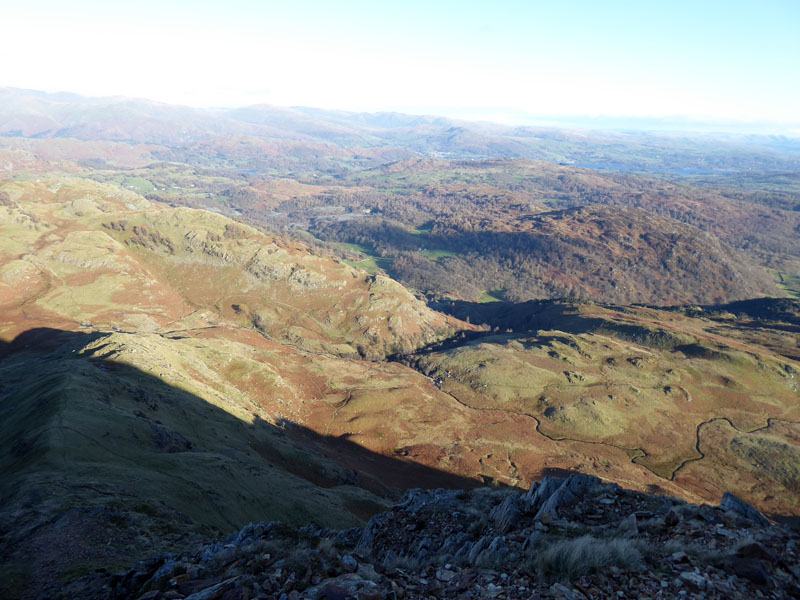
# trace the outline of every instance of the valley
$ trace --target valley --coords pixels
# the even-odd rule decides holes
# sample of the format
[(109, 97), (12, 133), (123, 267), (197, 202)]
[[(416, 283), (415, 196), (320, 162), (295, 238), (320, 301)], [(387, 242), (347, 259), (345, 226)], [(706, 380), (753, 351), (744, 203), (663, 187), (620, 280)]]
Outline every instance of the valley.
[[(70, 110), (45, 95), (38, 99), (38, 121), (8, 114), (12, 92), (6, 91), (0, 143), (0, 404), (2, 426), (0, 544), (6, 590), (33, 588), (44, 597), (98, 569), (124, 571), (143, 556), (182, 551), (260, 520), (343, 529), (360, 526), (414, 488), (527, 488), (547, 475), (582, 473), (634, 490), (716, 505), (730, 491), (773, 519), (791, 524), (800, 514), (800, 306), (795, 283), (800, 275), (800, 195), (792, 174), (798, 167), (796, 154), (703, 139), (692, 144), (647, 136), (623, 145), (612, 133), (579, 139), (566, 132), (495, 129), (400, 115), (361, 115), (259, 107), (223, 115), (177, 107), (114, 105), (110, 121), (94, 118), (87, 102)], [(561, 163), (599, 162), (627, 170), (591, 169)], [(703, 172), (652, 172), (684, 169), (691, 163)]]

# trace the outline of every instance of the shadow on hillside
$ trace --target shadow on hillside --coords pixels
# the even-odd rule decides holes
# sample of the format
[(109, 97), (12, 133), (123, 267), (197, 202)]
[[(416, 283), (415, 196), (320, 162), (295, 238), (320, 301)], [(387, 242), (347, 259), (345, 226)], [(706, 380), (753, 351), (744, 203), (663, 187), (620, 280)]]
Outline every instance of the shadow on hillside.
[[(99, 464), (117, 464), (130, 442), (142, 464), (151, 459), (161, 465), (153, 477), (162, 479), (165, 473), (158, 457), (168, 456), (176, 475), (171, 481), (181, 496), (203, 495), (203, 482), (181, 479), (182, 459), (188, 462), (219, 457), (222, 471), (241, 468), (244, 475), (277, 469), (320, 490), (349, 486), (357, 487), (390, 501), (397, 500), (406, 488), (436, 488), (467, 489), (479, 486), (480, 482), (400, 458), (375, 453), (346, 438), (320, 434), (300, 424), (281, 418), (273, 423), (254, 417), (252, 422), (241, 420), (207, 401), (125, 363), (110, 360), (100, 344), (92, 357), (79, 351), (90, 343), (101, 340), (107, 334), (95, 332), (73, 332), (39, 327), (20, 334), (10, 343), (0, 342), (0, 421), (6, 441), (0, 455), (0, 469), (4, 484), (35, 473), (41, 452), (38, 429), (50, 427), (48, 419), (59, 416), (65, 402), (76, 402), (95, 418), (72, 423), (87, 445), (103, 439), (92, 459)], [(570, 315), (575, 305), (559, 302), (534, 302), (511, 306), (514, 311), (528, 311), (532, 323), (544, 323), (561, 315), (574, 317), (572, 331), (582, 329), (580, 316)], [(258, 513), (257, 500), (238, 512), (231, 507), (222, 508), (216, 521), (226, 523), (232, 529), (253, 520), (280, 519), (280, 515)], [(228, 497), (246, 497), (246, 490), (217, 489), (205, 501), (213, 511)], [(346, 507), (361, 520), (382, 507), (362, 501)], [(239, 474), (214, 476), (201, 470), (192, 474), (215, 484), (238, 480)], [(72, 390), (86, 390), (79, 401), (61, 396), (61, 378), (68, 378)], [(139, 478), (149, 476), (144, 466), (136, 471)], [(537, 474), (564, 475), (559, 469)], [(17, 429), (7, 429), (12, 421), (23, 424)], [(137, 488), (146, 489), (148, 481), (138, 481)], [(471, 308), (467, 302), (455, 308)], [(6, 500), (14, 492), (6, 489)], [(502, 307), (493, 308), (502, 316)], [(504, 318), (514, 318), (513, 312)]]
[[(67, 375), (81, 387), (93, 392), (85, 396), (97, 405), (92, 409), (108, 410), (109, 418), (122, 419), (141, 437), (140, 431), (148, 432), (148, 439), (141, 439), (139, 449), (145, 453), (178, 455), (218, 453), (237, 457), (245, 444), (250, 448), (241, 459), (247, 462), (276, 467), (321, 488), (331, 488), (342, 485), (360, 487), (384, 498), (397, 499), (404, 489), (437, 487), (463, 489), (476, 487), (480, 482), (396, 457), (377, 454), (343, 437), (322, 435), (302, 425), (282, 418), (271, 424), (254, 415), (252, 423), (246, 422), (186, 391), (171, 386), (160, 379), (127, 364), (110, 360), (101, 345), (91, 356), (79, 352), (84, 346), (102, 339), (107, 334), (94, 332), (73, 332), (47, 328), (37, 328), (22, 333), (10, 343), (0, 342), (0, 368), (14, 362), (16, 377), (5, 380), (0, 390), (5, 399), (0, 413), (26, 411), (28, 402), (37, 402), (39, 410), (47, 403), (56, 404), (60, 400), (53, 394), (42, 394), (39, 388), (26, 397), (24, 391), (53, 380), (54, 389), (58, 378)], [(18, 448), (10, 463), (3, 461), (3, 473), (7, 475), (29, 465), (24, 449), (36, 445), (23, 430), (19, 430), (16, 439), (7, 440), (6, 448)], [(193, 436), (194, 425), (186, 420), (186, 416), (212, 424), (224, 437), (211, 443)], [(369, 517), (362, 510), (357, 510), (359, 518)], [(113, 453), (98, 460), (113, 460)], [(231, 439), (237, 434), (242, 438), (235, 443)], [(331, 468), (331, 463), (342, 468)]]
[(778, 322), (800, 326), (800, 299), (788, 298), (757, 298), (718, 305), (708, 305), (701, 307), (706, 311), (712, 313), (732, 313), (736, 315), (749, 317), (756, 321), (763, 321), (771, 323)]
[[(80, 352), (90, 342), (102, 343), (104, 335), (39, 328), (22, 333), (12, 343), (0, 343), (0, 432), (4, 440), (0, 455), (0, 560), (4, 566), (0, 597), (21, 589), (31, 592), (26, 597), (54, 597), (62, 582), (95, 570), (127, 568), (141, 557), (195, 547), (201, 534), (217, 539), (251, 522), (281, 520), (297, 524), (314, 522), (335, 527), (347, 527), (382, 510), (408, 488), (425, 487), (473, 488), (479, 482), (398, 458), (376, 454), (343, 437), (325, 436), (285, 419), (273, 424), (256, 418), (250, 424), (192, 394), (122, 362), (111, 361), (100, 345), (93, 357)], [(553, 469), (545, 474), (564, 476), (569, 472)]]
[(587, 333), (594, 333), (611, 336), (647, 346), (673, 349), (687, 343), (686, 339), (679, 338), (663, 328), (622, 323), (614, 319), (587, 315), (581, 310), (582, 302), (565, 300), (534, 300), (522, 303), (499, 302), (481, 303), (462, 301), (447, 301), (430, 304), (434, 309), (472, 323), (488, 326), (489, 330), (449, 339), (422, 349), (420, 353), (445, 350), (472, 340), (503, 333), (528, 334), (540, 331), (559, 331), (575, 335)]
[[(326, 436), (282, 418), (273, 424), (256, 417), (249, 423), (197, 396), (127, 364), (112, 360), (102, 341), (107, 334), (40, 328), (24, 332), (9, 343), (0, 342), (0, 433), (5, 441), (0, 449), (0, 562), (16, 570), (5, 583), (0, 580), (0, 598), (8, 589), (32, 587), (40, 597), (49, 597), (62, 572), (86, 573), (85, 569), (126, 567), (142, 557), (195, 545), (198, 535), (218, 538), (251, 522), (279, 520), (295, 524), (314, 523), (336, 528), (350, 527), (398, 501), (405, 489), (438, 487), (464, 489), (476, 487), (480, 482), (396, 457), (379, 455), (343, 437)], [(91, 354), (80, 351), (93, 341), (96, 347)]]
[(566, 300), (533, 300), (521, 303), (503, 302), (480, 303), (456, 300), (430, 303), (433, 309), (475, 324), (485, 324), (495, 330), (520, 333), (542, 329), (546, 330), (555, 329), (571, 333), (582, 333), (590, 331), (603, 322), (602, 319), (587, 317), (580, 312), (581, 302)]
[[(468, 333), (437, 343), (418, 351), (420, 353), (444, 350), (497, 333), (531, 333), (539, 330), (552, 331), (556, 330), (572, 334), (594, 333), (608, 335), (642, 345), (666, 349), (679, 349), (690, 348), (694, 342), (655, 325), (638, 325), (619, 322), (615, 319), (587, 315), (581, 310), (582, 302), (568, 300), (534, 300), (521, 303), (500, 302), (482, 303), (462, 301), (442, 301), (429, 304), (433, 309), (475, 324), (487, 325), (491, 331)], [(760, 298), (721, 305), (709, 305), (699, 309), (695, 307), (657, 307), (661, 310), (684, 313), (688, 316), (707, 316), (711, 318), (730, 313), (736, 314), (740, 318), (735, 322), (736, 326), (756, 329), (763, 328), (792, 332), (800, 331), (800, 301), (783, 298)], [(625, 307), (602, 305), (608, 309), (626, 311)]]

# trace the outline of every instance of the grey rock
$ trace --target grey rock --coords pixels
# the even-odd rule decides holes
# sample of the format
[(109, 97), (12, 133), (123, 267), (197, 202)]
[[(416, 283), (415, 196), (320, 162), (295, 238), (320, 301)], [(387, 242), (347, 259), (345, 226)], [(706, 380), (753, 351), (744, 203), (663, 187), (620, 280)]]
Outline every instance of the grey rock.
[(669, 511), (664, 518), (664, 522), (665, 526), (671, 528), (675, 526), (680, 522), (681, 518), (677, 510), (673, 508), (669, 510)]
[(463, 560), (468, 560), (468, 557), (473, 546), (474, 545), (472, 541), (467, 541), (454, 553), (453, 560), (457, 562), (461, 562)]
[(505, 542), (505, 538), (502, 536), (497, 536), (492, 541), (487, 550), (489, 552), (494, 554), (498, 554), (504, 556), (508, 554), (508, 549)]
[(559, 598), (565, 600), (586, 600), (586, 596), (579, 591), (571, 589), (560, 583), (554, 583), (549, 589), (550, 594), (555, 598)]
[(416, 514), (421, 508), (428, 505), (432, 505), (437, 508), (452, 507), (457, 506), (456, 496), (461, 492), (457, 490), (436, 489), (432, 490), (413, 489), (407, 491), (399, 504), (395, 506), (395, 509), (400, 509), (412, 514)]
[(383, 558), (383, 564), (385, 567), (393, 562), (397, 559), (399, 555), (393, 550), (388, 550)]
[(186, 600), (215, 600), (228, 590), (233, 588), (239, 578), (238, 577), (234, 577), (192, 594), (187, 597)]
[(488, 547), (492, 540), (488, 536), (484, 536), (479, 540), (472, 545), (467, 556), (467, 561), (474, 565), (479, 555)]
[(470, 537), (464, 531), (457, 534), (448, 536), (442, 546), (441, 551), (443, 553), (453, 553), (463, 546), (464, 544)]
[(525, 540), (522, 545), (523, 552), (524, 551), (530, 548), (535, 548), (541, 536), (541, 531), (534, 530)]
[(306, 590), (303, 597), (322, 600), (342, 600), (376, 598), (382, 598), (383, 596), (378, 585), (372, 581), (366, 580), (357, 574), (353, 573), (349, 573), (336, 578), (327, 580), (321, 584), (312, 588)]
[(339, 531), (334, 534), (331, 539), (334, 545), (345, 547), (346, 546), (355, 546), (358, 542), (363, 532), (362, 528), (352, 528)]
[(534, 481), (528, 491), (523, 494), (523, 499), (527, 500), (526, 501), (531, 499), (536, 492), (536, 491), (539, 486), (539, 482)]
[(680, 551), (673, 553), (670, 558), (674, 562), (683, 562), (688, 561), (688, 557), (687, 553), (682, 551)]
[(777, 558), (774, 553), (758, 542), (750, 542), (752, 543), (745, 544), (739, 547), (737, 551), (737, 555), (742, 558), (752, 558), (761, 559), (773, 564), (777, 562)]
[(704, 590), (709, 585), (709, 581), (701, 574), (691, 571), (688, 571), (680, 573), (679, 577), (682, 582), (697, 590)]
[(521, 515), (521, 511), (519, 507), (521, 500), (520, 495), (510, 495), (500, 504), (491, 510), (489, 517), (494, 521), (495, 528), (502, 533), (505, 533), (517, 524)]
[(546, 475), (537, 486), (535, 483), (523, 497), (524, 503), (528, 512), (532, 512), (538, 510), (563, 483), (565, 480), (552, 478)]
[(449, 569), (445, 568), (439, 568), (436, 572), (436, 578), (440, 581), (445, 582), (449, 582), (454, 579), (457, 575), (457, 573)]
[(198, 557), (198, 561), (200, 564), (204, 564), (216, 559), (217, 555), (224, 550), (224, 545), (221, 543), (206, 545), (202, 548), (200, 556)]
[(490, 582), (486, 587), (486, 592), (489, 597), (497, 597), (503, 592), (503, 588), (494, 584)]
[(772, 578), (769, 570), (766, 565), (762, 560), (753, 558), (734, 558), (731, 565), (733, 571), (737, 576), (750, 581), (758, 585), (765, 586), (770, 586)]
[(557, 518), (559, 508), (571, 505), (583, 496), (588, 489), (601, 483), (598, 477), (579, 474), (569, 476), (547, 499), (536, 514), (535, 519), (540, 520), (547, 514), (552, 518)]
[(484, 550), (477, 554), (472, 562), (475, 566), (488, 568), (499, 566), (509, 554), (509, 550), (505, 542), (505, 537), (498, 536), (493, 539)]
[(351, 554), (346, 554), (341, 557), (341, 561), (342, 565), (346, 571), (351, 572), (355, 572), (358, 568), (358, 564), (356, 560)]
[(367, 554), (372, 551), (375, 541), (375, 533), (381, 529), (388, 521), (387, 515), (391, 513), (382, 513), (373, 516), (369, 521), (363, 531), (356, 545), (356, 551), (363, 554)]
[(417, 552), (420, 552), (424, 550), (431, 550), (433, 542), (430, 537), (424, 537), (420, 542), (417, 547)]
[(186, 568), (184, 564), (175, 560), (174, 558), (168, 557), (163, 564), (153, 575), (148, 583), (149, 589), (157, 589), (168, 580), (179, 573), (185, 572)]
[(771, 524), (763, 515), (754, 508), (736, 496), (726, 491), (720, 504), (720, 508), (726, 511), (730, 511), (754, 523), (763, 527), (767, 527)]

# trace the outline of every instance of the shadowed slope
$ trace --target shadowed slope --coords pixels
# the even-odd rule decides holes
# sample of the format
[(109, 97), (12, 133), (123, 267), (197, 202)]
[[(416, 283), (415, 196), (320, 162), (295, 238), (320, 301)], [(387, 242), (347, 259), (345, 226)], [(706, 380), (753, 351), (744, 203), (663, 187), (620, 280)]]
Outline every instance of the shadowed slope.
[(344, 439), (329, 438), (290, 422), (267, 423), (256, 415), (238, 416), (163, 380), (118, 360), (112, 351), (114, 334), (87, 334), (37, 328), (0, 347), (0, 433), (7, 442), (0, 453), (2, 546), (0, 552), (6, 571), (29, 577), (33, 587), (53, 585), (99, 566), (117, 568), (129, 563), (138, 555), (181, 548), (201, 535), (218, 535), (253, 521), (283, 520), (297, 524), (312, 522), (339, 528), (353, 526), (386, 506), (387, 499), (397, 499), (398, 489), (419, 486), (472, 487), (475, 482), (421, 466), (377, 455)]

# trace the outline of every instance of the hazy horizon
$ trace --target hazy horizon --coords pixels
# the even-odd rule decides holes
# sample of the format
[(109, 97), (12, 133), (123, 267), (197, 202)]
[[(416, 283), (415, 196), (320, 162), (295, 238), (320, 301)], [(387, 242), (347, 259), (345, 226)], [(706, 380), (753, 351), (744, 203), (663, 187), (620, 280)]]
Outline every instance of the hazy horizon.
[(198, 107), (244, 106), (256, 104), (315, 107), (356, 112), (403, 112), (524, 125), (573, 122), (618, 123), (615, 127), (639, 129), (657, 121), (674, 130), (674, 124), (719, 124), (719, 131), (800, 134), (800, 80), (793, 76), (800, 51), (800, 3), (787, 0), (691, 3), (683, 0), (662, 4), (618, 0), (602, 3), (581, 0), (560, 4), (508, 1), (489, 6), (476, 2), (439, 2), (431, 5), (415, 0), (397, 6), (352, 0), (329, 4), (317, 0), (296, 3), (231, 0), (223, 5), (209, 1), (105, 3), (94, 0), (77, 0), (67, 5), (53, 0), (36, 0), (0, 9), (6, 27), (0, 51), (15, 58), (4, 66), (0, 86), (75, 93), (87, 96), (124, 96)]
[(80, 94), (72, 90), (58, 89), (36, 89), (7, 86), (0, 89), (15, 90), (25, 93), (44, 94), (51, 97), (81, 98), (94, 101), (103, 100), (113, 101), (117, 100), (149, 102), (200, 110), (229, 110), (261, 105), (284, 109), (308, 109), (347, 113), (386, 114), (395, 113), (423, 117), (441, 117), (456, 121), (483, 123), (513, 127), (535, 127), (592, 131), (613, 131), (625, 133), (688, 134), (780, 136), (800, 139), (800, 122), (784, 123), (765, 121), (706, 120), (679, 116), (647, 117), (576, 114), (571, 115), (545, 114), (534, 115), (511, 110), (489, 109), (474, 111), (467, 109), (434, 112), (436, 108), (417, 107), (417, 112), (412, 109), (367, 110), (363, 111), (310, 105), (280, 105), (265, 103), (220, 106), (165, 102), (154, 98), (116, 94), (96, 96)]

